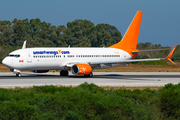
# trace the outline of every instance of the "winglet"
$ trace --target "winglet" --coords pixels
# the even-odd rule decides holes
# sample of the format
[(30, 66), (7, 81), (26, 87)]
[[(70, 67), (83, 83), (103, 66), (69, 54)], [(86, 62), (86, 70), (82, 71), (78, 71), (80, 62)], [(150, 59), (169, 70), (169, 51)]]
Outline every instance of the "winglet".
[(174, 52), (177, 45), (176, 44), (169, 54), (165, 59), (167, 59), (174, 64), (176, 64), (169, 58), (171, 58)]
[(26, 47), (26, 41), (24, 41), (22, 48), (23, 49), (27, 48)]

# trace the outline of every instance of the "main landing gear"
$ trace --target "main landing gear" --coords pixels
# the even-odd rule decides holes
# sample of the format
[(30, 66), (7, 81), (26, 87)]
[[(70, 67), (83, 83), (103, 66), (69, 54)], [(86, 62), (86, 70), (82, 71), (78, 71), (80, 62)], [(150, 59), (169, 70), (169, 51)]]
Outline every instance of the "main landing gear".
[(92, 77), (93, 75), (92, 71), (91, 73), (87, 75), (83, 75), (86, 77)]
[[(61, 70), (60, 72), (60, 76), (68, 76), (68, 74), (69, 74), (67, 70)], [(92, 71), (91, 73), (87, 75), (83, 75), (86, 77), (92, 77), (93, 75)]]
[(60, 76), (68, 76), (68, 74), (69, 74), (67, 70), (61, 70), (60, 72)]

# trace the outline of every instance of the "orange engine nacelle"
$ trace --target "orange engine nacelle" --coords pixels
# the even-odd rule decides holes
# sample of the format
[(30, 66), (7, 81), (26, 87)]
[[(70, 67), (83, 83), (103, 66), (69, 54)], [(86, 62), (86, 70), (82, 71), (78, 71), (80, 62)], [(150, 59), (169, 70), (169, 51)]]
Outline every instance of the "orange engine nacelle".
[(32, 72), (37, 73), (45, 73), (49, 71), (50, 70), (32, 70)]
[(88, 64), (76, 64), (72, 66), (71, 70), (73, 74), (82, 75), (89, 75), (92, 71), (92, 69), (90, 65)]

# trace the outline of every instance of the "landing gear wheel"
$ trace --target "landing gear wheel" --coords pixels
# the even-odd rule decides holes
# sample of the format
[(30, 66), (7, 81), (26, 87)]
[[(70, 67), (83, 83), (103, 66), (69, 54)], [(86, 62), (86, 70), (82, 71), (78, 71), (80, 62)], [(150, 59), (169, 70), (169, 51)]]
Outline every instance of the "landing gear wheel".
[(66, 70), (61, 70), (60, 75), (61, 76), (68, 76), (68, 71)]
[(21, 77), (21, 74), (20, 73), (16, 73), (16, 77)]
[(86, 77), (92, 77), (93, 75), (92, 71), (91, 73), (87, 75), (83, 75)]

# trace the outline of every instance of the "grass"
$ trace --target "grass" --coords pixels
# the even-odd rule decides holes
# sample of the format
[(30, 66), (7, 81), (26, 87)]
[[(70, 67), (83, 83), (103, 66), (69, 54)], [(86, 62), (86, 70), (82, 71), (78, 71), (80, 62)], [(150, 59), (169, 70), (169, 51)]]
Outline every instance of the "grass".
[(168, 63), (164, 61), (160, 60), (158, 61), (141, 61), (136, 64), (140, 65), (168, 65)]
[(0, 72), (10, 72), (9, 68), (8, 68), (2, 64), (0, 64)]
[[(101, 88), (105, 90), (117, 90), (122, 89), (131, 90), (132, 91), (136, 89), (141, 90), (147, 89), (154, 90), (158, 90), (164, 87), (162, 86), (136, 86), (138, 87), (134, 86), (98, 86)], [(29, 89), (33, 87), (31, 86), (26, 86), (22, 87), (18, 87), (12, 88), (13, 87), (8, 87), (5, 89), (10, 89), (14, 90), (21, 89)], [(73, 85), (67, 86), (59, 85), (55, 85), (55, 87), (61, 87), (72, 88), (79, 87), (77, 85), (71, 86)]]

